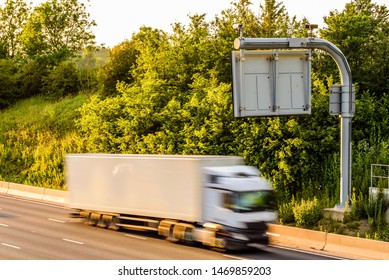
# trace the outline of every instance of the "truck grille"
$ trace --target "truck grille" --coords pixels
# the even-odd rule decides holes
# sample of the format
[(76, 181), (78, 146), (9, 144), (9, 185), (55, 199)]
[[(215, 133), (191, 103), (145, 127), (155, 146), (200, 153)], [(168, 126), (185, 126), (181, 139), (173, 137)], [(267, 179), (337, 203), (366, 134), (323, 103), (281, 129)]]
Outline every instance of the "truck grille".
[(262, 222), (252, 222), (246, 223), (247, 229), (249, 231), (253, 230), (258, 231), (265, 231), (267, 230), (267, 226), (265, 222), (261, 221)]

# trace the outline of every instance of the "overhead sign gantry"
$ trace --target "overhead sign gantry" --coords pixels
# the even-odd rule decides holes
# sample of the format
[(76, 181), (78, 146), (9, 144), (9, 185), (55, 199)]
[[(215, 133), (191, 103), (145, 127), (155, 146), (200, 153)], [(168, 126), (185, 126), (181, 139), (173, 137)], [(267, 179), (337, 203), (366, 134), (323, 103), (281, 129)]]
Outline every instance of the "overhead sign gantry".
[(234, 40), (234, 46), (238, 51), (232, 53), (234, 109), (234, 117), (269, 116), (311, 114), (311, 59), (310, 50), (317, 49), (325, 51), (334, 59), (339, 69), (341, 78), (341, 85), (335, 85), (331, 87), (331, 95), (330, 112), (341, 117), (341, 155), (340, 178), (340, 204), (336, 207), (344, 209), (351, 194), (351, 120), (355, 111), (354, 99), (351, 70), (346, 58), (339, 48), (330, 42), (322, 39), (312, 38), (245, 38), (241, 37)]

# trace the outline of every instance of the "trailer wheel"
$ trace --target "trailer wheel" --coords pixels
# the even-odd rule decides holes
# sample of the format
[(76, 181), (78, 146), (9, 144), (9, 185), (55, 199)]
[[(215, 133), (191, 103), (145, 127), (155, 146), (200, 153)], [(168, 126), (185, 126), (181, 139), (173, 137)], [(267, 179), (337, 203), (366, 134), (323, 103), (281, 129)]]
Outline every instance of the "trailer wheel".
[(109, 219), (108, 224), (108, 229), (115, 231), (117, 231), (120, 227), (118, 225), (120, 222), (119, 218), (115, 216), (113, 216)]
[(100, 216), (98, 222), (96, 226), (102, 228), (107, 228), (109, 226), (111, 219), (112, 221), (112, 216), (110, 215), (103, 214), (101, 215)]
[(92, 217), (92, 213), (88, 212), (90, 213), (88, 213), (85, 215), (84, 224), (91, 226), (93, 226), (97, 223), (96, 222)]
[(185, 225), (180, 223), (177, 224), (176, 223), (172, 229), (173, 230), (172, 235), (173, 241), (175, 241), (176, 242), (184, 239), (185, 229)]
[(192, 242), (194, 238), (193, 237), (193, 229), (195, 228), (193, 225), (184, 223), (179, 223), (175, 225), (174, 224), (173, 234), (174, 238), (181, 241), (188, 242)]
[(168, 220), (163, 220), (159, 223), (158, 230), (158, 234), (161, 236), (165, 237), (166, 240), (173, 242), (176, 242), (180, 239), (175, 238), (175, 236), (174, 232), (176, 224), (177, 224), (176, 221)]
[(185, 228), (184, 235), (183, 239), (186, 244), (189, 245), (194, 245), (196, 242), (195, 235), (194, 237), (194, 232), (195, 226), (188, 224), (189, 225)]

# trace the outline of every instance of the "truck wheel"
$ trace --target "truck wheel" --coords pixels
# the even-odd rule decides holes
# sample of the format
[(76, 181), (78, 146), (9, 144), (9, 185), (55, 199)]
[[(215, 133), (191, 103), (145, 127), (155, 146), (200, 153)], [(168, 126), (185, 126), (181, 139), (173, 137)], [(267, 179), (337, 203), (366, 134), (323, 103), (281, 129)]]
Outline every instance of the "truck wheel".
[(226, 249), (227, 245), (227, 240), (223, 238), (216, 238), (215, 243), (215, 247), (221, 249)]

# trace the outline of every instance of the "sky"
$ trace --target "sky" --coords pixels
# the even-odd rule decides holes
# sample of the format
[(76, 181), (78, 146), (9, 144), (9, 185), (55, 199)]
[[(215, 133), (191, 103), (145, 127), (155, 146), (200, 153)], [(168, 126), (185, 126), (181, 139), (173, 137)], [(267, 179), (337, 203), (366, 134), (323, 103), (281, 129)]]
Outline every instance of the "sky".
[[(231, 0), (90, 0), (87, 10), (90, 14), (92, 19), (96, 21), (97, 25), (93, 30), (98, 44), (104, 44), (109, 47), (113, 47), (126, 39), (130, 39), (132, 34), (138, 31), (142, 25), (153, 27), (169, 32), (171, 31), (171, 24), (177, 22), (184, 24), (189, 24), (188, 15), (201, 14), (207, 14), (207, 20), (213, 20), (216, 15), (220, 15), (221, 11), (232, 7)], [(330, 11), (336, 10), (343, 11), (345, 4), (352, 0), (279, 0), (285, 6), (289, 16), (297, 16), (298, 21), (305, 17), (313, 24), (318, 24), (320, 28), (324, 27), (323, 17), (328, 16)], [(253, 3), (252, 8), (255, 13), (259, 14), (259, 4), (264, 2), (264, 0), (250, 0)], [(389, 6), (389, 0), (372, 0), (377, 4)], [(35, 5), (45, 2), (47, 0), (29, 0)], [(0, 5), (3, 6), (5, 0), (0, 0)], [(78, 0), (81, 2), (86, 3), (86, 0)]]

